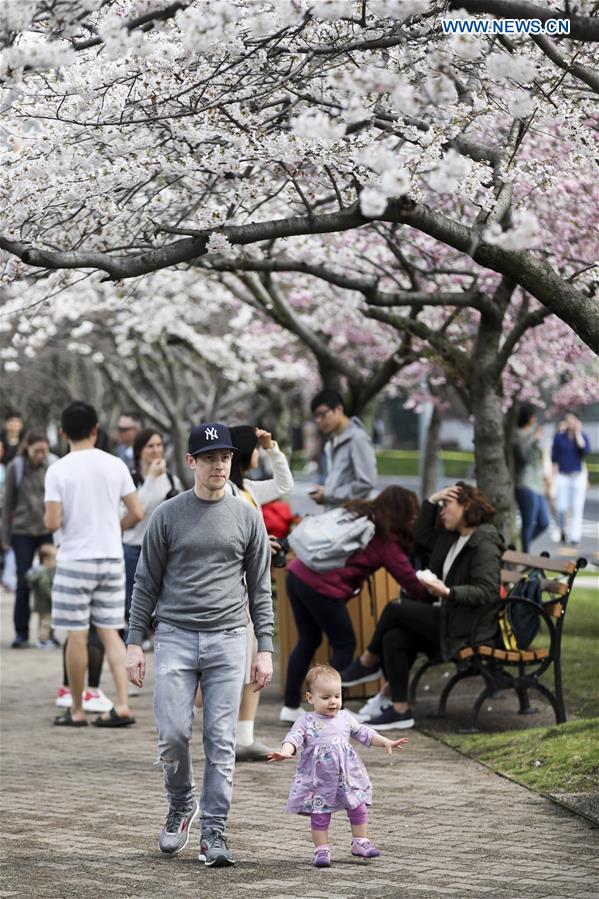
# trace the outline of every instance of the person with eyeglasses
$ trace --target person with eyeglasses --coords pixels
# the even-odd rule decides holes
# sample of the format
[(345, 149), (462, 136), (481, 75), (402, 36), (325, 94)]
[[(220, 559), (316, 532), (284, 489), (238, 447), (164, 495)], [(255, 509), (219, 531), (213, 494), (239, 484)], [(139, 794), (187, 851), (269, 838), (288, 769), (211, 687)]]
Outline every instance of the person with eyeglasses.
[(124, 462), (132, 473), (135, 468), (135, 463), (133, 445), (136, 437), (142, 427), (142, 421), (137, 412), (123, 412), (119, 417), (117, 428), (118, 434), (118, 442), (114, 450), (114, 454)]
[(349, 417), (346, 413), (343, 399), (336, 390), (323, 389), (311, 400), (311, 411), (315, 421), (323, 435), (328, 438), (324, 448), (325, 483), (316, 487), (310, 493), (311, 498), (317, 503), (329, 508), (340, 505), (352, 499), (368, 499), (376, 483), (377, 473), (375, 450), (371, 440), (364, 426), (357, 416)]

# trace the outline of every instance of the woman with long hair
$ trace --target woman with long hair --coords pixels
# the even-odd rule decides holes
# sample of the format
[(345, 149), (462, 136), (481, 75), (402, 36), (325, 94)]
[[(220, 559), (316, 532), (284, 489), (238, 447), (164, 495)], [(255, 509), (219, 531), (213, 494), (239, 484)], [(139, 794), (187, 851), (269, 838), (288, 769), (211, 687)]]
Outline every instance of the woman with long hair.
[(123, 531), (123, 547), (126, 577), (126, 599), (125, 616), (128, 621), (134, 582), (135, 572), (141, 551), (142, 541), (152, 512), (164, 500), (176, 495), (183, 489), (179, 479), (168, 471), (164, 453), (164, 442), (162, 434), (159, 430), (150, 427), (142, 430), (137, 434), (133, 443), (133, 452), (134, 468), (132, 475), (144, 513), (143, 519), (130, 528)]
[(390, 686), (390, 703), (366, 722), (376, 730), (402, 729), (414, 726), (414, 720), (407, 701), (410, 668), (420, 650), (431, 656), (441, 653), (446, 661), (470, 641), (473, 625), (478, 621), (478, 633), (481, 641), (492, 638), (496, 630), (496, 614), (493, 608), (484, 616), (484, 605), (491, 606), (499, 596), (501, 559), (504, 540), (492, 522), (496, 510), (478, 488), (459, 481), (453, 485), (435, 493), (424, 502), (414, 528), (414, 540), (430, 553), (429, 571), (424, 574), (428, 603), (406, 599), (388, 604), (381, 616), (367, 650), (341, 673), (343, 686), (350, 686), (378, 679), (383, 669)]
[(26, 434), (19, 447), (16, 455), (8, 465), (6, 471), (5, 492), (2, 519), (2, 542), (5, 551), (14, 550), (17, 578), (14, 611), (15, 637), (11, 645), (14, 649), (29, 646), (29, 625), (30, 615), (29, 592), (26, 577), (38, 548), (45, 543), (53, 543), (52, 537), (44, 523), (44, 482), (47, 469), (56, 458), (50, 455), (47, 435), (42, 430), (30, 430)]
[[(230, 489), (241, 500), (249, 503), (259, 510), (262, 505), (274, 501), (290, 491), (295, 484), (286, 458), (268, 431), (244, 425), (230, 428), (230, 433), (235, 450), (231, 466)], [(254, 686), (250, 679), (252, 663), (257, 647), (252, 625), (248, 621), (247, 632), (247, 661), (246, 678), (237, 727), (236, 760), (241, 761), (266, 760), (270, 749), (254, 737), (254, 727), (260, 694), (254, 691)], [(259, 445), (263, 449), (272, 469), (273, 477), (266, 480), (253, 480), (246, 475), (259, 465)]]
[(287, 578), (287, 590), (298, 633), (298, 641), (288, 660), (284, 702), (279, 718), (285, 722), (293, 722), (304, 713), (300, 705), (301, 687), (315, 652), (322, 640), (323, 632), (328, 637), (332, 650), (331, 666), (340, 672), (350, 664), (356, 645), (356, 639), (346, 603), (359, 592), (366, 579), (381, 567), (385, 568), (412, 597), (424, 600), (426, 591), (417, 578), (407, 555), (414, 549), (413, 528), (418, 512), (418, 501), (414, 493), (399, 486), (388, 486), (373, 500), (353, 500), (344, 504), (345, 508), (360, 516), (368, 517), (375, 524), (375, 533), (367, 547), (353, 554), (344, 567), (322, 572), (314, 572), (297, 558), (289, 566)]

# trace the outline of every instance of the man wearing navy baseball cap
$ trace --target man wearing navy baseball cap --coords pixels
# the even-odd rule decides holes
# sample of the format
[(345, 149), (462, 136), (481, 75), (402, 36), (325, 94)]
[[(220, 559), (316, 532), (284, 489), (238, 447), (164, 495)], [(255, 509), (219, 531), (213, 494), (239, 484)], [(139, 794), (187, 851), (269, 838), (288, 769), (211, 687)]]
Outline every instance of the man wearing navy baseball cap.
[(194, 473), (194, 488), (160, 504), (151, 516), (145, 535), (136, 575), (129, 621), (127, 667), (131, 682), (141, 687), (145, 673), (145, 660), (141, 644), (153, 613), (156, 619), (155, 712), (169, 811), (158, 843), (165, 854), (176, 854), (187, 846), (191, 824), (200, 811), (195, 796), (190, 747), (194, 701), (199, 682), (202, 688), (205, 763), (201, 801), (200, 860), (213, 867), (234, 865), (224, 829), (230, 806), (235, 755), (235, 732), (246, 667), (247, 602), (259, 647), (252, 665), (252, 678), (258, 691), (272, 680), (273, 620), (270, 569), (271, 552), (265, 527), (257, 510), (224, 491), (230, 472), (233, 446), (227, 426), (219, 422), (197, 424), (190, 432), (186, 462)]
[(189, 455), (194, 456), (217, 450), (230, 450), (232, 453), (234, 449), (231, 439), (228, 427), (220, 422), (201, 424), (193, 427), (189, 435), (188, 450)]

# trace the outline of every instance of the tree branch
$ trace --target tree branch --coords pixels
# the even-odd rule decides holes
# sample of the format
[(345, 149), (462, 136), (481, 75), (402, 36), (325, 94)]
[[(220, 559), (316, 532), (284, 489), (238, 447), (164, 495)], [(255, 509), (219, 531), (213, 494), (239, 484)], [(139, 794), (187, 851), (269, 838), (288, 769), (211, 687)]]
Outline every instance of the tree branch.
[(514, 351), (516, 346), (527, 330), (539, 326), (551, 313), (546, 309), (542, 308), (529, 313), (521, 318), (512, 329), (506, 338), (499, 352), (497, 359), (498, 366), (500, 371), (504, 369)]
[[(524, 288), (573, 329), (590, 348), (599, 353), (599, 305), (574, 288), (546, 263), (537, 259), (528, 251), (504, 250), (497, 246), (474, 241), (474, 230), (422, 204), (403, 200), (392, 200), (378, 220), (408, 225), (467, 255), (480, 265), (506, 276)], [(114, 280), (133, 277), (194, 260), (204, 255), (210, 231), (205, 231), (201, 237), (183, 239), (167, 246), (128, 256), (114, 256), (108, 253), (79, 251), (73, 252), (56, 252), (36, 249), (23, 242), (0, 237), (0, 247), (22, 259), (26, 264), (49, 269), (72, 268), (89, 268), (103, 270)], [(245, 245), (283, 237), (310, 234), (337, 233), (365, 226), (370, 221), (362, 217), (357, 202), (345, 209), (311, 217), (299, 216), (256, 223), (228, 226), (218, 229), (234, 245)]]
[(286, 257), (277, 257), (273, 259), (253, 259), (249, 258), (229, 259), (222, 257), (207, 257), (202, 263), (214, 270), (222, 272), (248, 271), (278, 273), (296, 272), (311, 275), (341, 288), (362, 293), (370, 305), (386, 307), (417, 305), (421, 307), (446, 305), (465, 306), (481, 309), (484, 298), (478, 291), (428, 293), (423, 291), (380, 291), (377, 286), (377, 279), (362, 278), (358, 276), (347, 276), (321, 265), (310, 264), (302, 260), (297, 260)]
[(266, 282), (248, 276), (239, 278), (260, 304), (261, 308), (280, 325), (300, 339), (312, 352), (320, 364), (326, 367), (333, 368), (344, 377), (351, 378), (355, 376), (355, 370), (350, 363), (341, 358), (330, 350), (324, 340), (302, 322), (282, 297), (271, 280)]
[[(123, 26), (130, 33), (139, 28), (144, 31), (148, 30), (152, 27), (154, 22), (167, 20), (171, 18), (180, 10), (184, 10), (189, 6), (189, 2), (174, 2), (168, 6), (154, 12), (150, 12), (124, 23)], [(73, 49), (76, 51), (82, 51), (104, 43), (103, 38), (99, 36), (80, 42), (72, 42)]]
[(450, 341), (441, 336), (439, 332), (416, 319), (394, 315), (377, 308), (368, 308), (364, 313), (367, 317), (372, 318), (390, 325), (399, 331), (406, 331), (416, 337), (428, 342), (444, 362), (450, 365), (457, 375), (464, 380), (468, 380), (468, 373), (470, 366), (470, 360), (468, 354), (452, 345)]
[(131, 380), (127, 377), (121, 379), (117, 372), (113, 370), (109, 363), (103, 361), (102, 368), (109, 381), (115, 389), (125, 394), (129, 402), (138, 408), (143, 413), (146, 418), (153, 421), (164, 430), (168, 430), (171, 425), (170, 419), (165, 416), (146, 400), (140, 392), (132, 385)]
[(599, 73), (589, 67), (576, 63), (568, 62), (559, 52), (554, 42), (549, 39), (546, 35), (531, 35), (531, 39), (554, 64), (576, 78), (582, 81), (590, 87), (595, 93), (599, 93)]

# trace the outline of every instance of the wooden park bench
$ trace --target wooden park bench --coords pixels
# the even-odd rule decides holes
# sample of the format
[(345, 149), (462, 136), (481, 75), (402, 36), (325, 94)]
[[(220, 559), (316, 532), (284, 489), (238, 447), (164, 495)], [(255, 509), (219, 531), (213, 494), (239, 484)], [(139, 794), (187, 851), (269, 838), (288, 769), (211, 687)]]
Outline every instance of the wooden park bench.
[[(476, 731), (479, 713), (486, 700), (503, 690), (514, 689), (519, 701), (519, 714), (531, 713), (528, 691), (534, 689), (547, 699), (553, 709), (557, 724), (567, 721), (563, 697), (561, 663), (561, 642), (568, 601), (577, 572), (588, 563), (583, 557), (575, 561), (551, 558), (546, 552), (539, 556), (507, 550), (502, 557), (501, 581), (507, 597), (497, 600), (498, 630), (496, 640), (481, 643), (477, 638), (477, 622), (474, 626), (469, 644), (461, 649), (452, 660), (456, 666), (456, 671), (442, 691), (438, 707), (438, 716), (445, 715), (449, 695), (457, 684), (472, 677), (482, 677), (485, 685), (473, 704), (470, 716), (469, 730)], [(504, 648), (499, 629), (499, 613), (512, 602), (525, 602), (537, 609), (540, 617), (540, 630), (530, 646), (524, 649), (508, 650)], [(529, 600), (509, 595), (514, 587), (526, 573), (534, 569), (541, 569), (542, 608)], [(425, 672), (433, 666), (444, 663), (439, 655), (425, 661), (412, 677), (409, 690), (409, 702), (415, 702), (418, 685)], [(541, 680), (541, 676), (553, 666), (553, 691)], [(480, 617), (490, 610), (486, 605)]]

